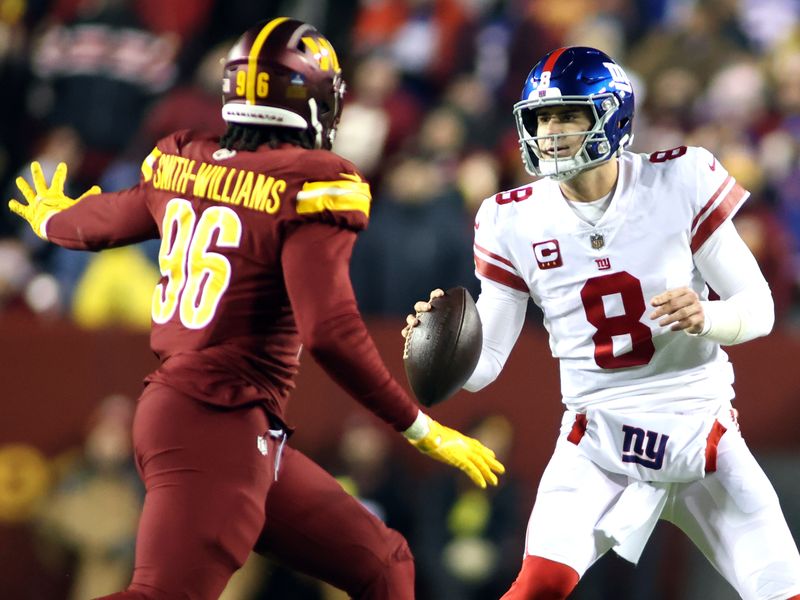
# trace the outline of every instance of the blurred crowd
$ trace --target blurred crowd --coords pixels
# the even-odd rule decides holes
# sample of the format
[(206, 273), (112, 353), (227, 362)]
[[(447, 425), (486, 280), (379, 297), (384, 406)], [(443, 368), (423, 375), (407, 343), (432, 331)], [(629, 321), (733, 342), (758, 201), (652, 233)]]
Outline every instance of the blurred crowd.
[[(464, 285), (477, 293), (477, 282), (472, 273), (472, 218), (482, 198), (530, 180), (522, 167), (511, 110), (528, 71), (547, 50), (563, 45), (587, 45), (601, 48), (624, 66), (634, 83), (638, 103), (633, 151), (650, 152), (686, 144), (706, 146), (753, 195), (735, 221), (774, 290), (779, 326), (790, 327), (800, 320), (800, 0), (280, 0), (0, 0), (0, 132), (0, 187), (7, 198), (19, 195), (13, 181), (36, 159), (50, 172), (60, 160), (69, 165), (71, 191), (78, 194), (96, 182), (109, 192), (137, 183), (140, 163), (161, 136), (185, 127), (224, 131), (220, 110), (221, 60), (233, 38), (255, 22), (282, 14), (314, 22), (337, 47), (349, 88), (334, 150), (352, 161), (371, 179), (374, 200), (371, 224), (357, 245), (351, 269), (361, 309), (368, 315), (401, 316), (432, 288)], [(152, 243), (95, 255), (63, 250), (42, 243), (10, 212), (0, 209), (0, 311), (21, 310), (49, 317), (64, 315), (87, 327), (119, 326), (146, 329), (149, 324), (149, 297), (157, 276), (157, 247)]]

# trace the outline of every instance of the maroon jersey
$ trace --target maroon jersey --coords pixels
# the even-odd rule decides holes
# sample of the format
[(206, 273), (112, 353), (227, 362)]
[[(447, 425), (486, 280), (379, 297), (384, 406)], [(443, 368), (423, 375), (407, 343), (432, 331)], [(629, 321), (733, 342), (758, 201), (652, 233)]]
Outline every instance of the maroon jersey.
[(47, 239), (66, 247), (96, 250), (161, 236), (159, 263), (162, 276), (153, 293), (151, 346), (162, 363), (146, 380), (166, 384), (203, 401), (228, 406), (262, 402), (273, 416), (285, 422), (285, 404), (297, 370), (302, 343), (341, 386), (399, 431), (411, 425), (418, 409), (386, 370), (359, 315), (349, 279), (349, 260), (356, 233), (367, 225), (371, 199), (369, 187), (352, 164), (329, 151), (304, 149), (288, 145), (275, 149), (264, 147), (255, 152), (236, 152), (220, 149), (216, 138), (182, 131), (162, 140), (143, 163), (140, 185), (122, 192), (92, 196), (50, 219), (47, 225)]

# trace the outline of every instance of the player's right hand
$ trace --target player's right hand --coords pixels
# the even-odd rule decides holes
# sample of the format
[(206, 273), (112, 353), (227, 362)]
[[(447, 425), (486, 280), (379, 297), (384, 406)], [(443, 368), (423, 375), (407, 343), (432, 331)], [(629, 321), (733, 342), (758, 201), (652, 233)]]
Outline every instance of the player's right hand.
[(423, 453), (437, 460), (461, 470), (479, 487), (486, 488), (488, 483), (496, 487), (498, 481), (497, 475), (505, 473), (505, 466), (497, 460), (493, 451), (474, 438), (470, 438), (455, 430), (442, 425), (430, 417), (421, 413), (427, 419), (428, 431), (424, 436), (417, 440), (409, 439), (410, 443)]
[(442, 289), (438, 288), (431, 291), (429, 301), (419, 301), (414, 304), (414, 310), (416, 314), (409, 314), (406, 318), (406, 325), (401, 332), (403, 338), (407, 338), (413, 328), (419, 324), (419, 314), (430, 311), (432, 307), (430, 301), (436, 298), (444, 296), (445, 293)]
[(26, 220), (39, 237), (47, 240), (44, 228), (45, 223), (51, 216), (68, 208), (87, 196), (101, 193), (99, 186), (93, 186), (86, 192), (76, 199), (69, 198), (64, 193), (64, 185), (67, 174), (67, 168), (65, 163), (59, 163), (52, 178), (51, 185), (47, 185), (41, 166), (38, 162), (32, 162), (31, 167), (31, 173), (34, 185), (34, 190), (23, 177), (16, 178), (16, 184), (28, 204), (23, 204), (14, 199), (10, 200), (8, 204), (10, 210)]
[(656, 308), (650, 315), (650, 319), (659, 319), (658, 325), (664, 327), (669, 325), (671, 331), (685, 330), (688, 334), (698, 334), (702, 332), (705, 324), (705, 315), (699, 296), (693, 289), (685, 286), (668, 290), (652, 298), (651, 305)]

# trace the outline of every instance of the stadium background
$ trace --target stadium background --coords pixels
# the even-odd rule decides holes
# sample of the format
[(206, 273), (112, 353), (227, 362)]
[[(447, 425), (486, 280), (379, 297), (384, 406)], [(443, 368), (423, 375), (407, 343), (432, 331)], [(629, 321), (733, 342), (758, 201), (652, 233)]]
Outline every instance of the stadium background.
[[(753, 195), (735, 222), (772, 285), (779, 320), (771, 337), (730, 349), (737, 371), (737, 400), (743, 432), (779, 492), (795, 538), (800, 540), (800, 487), (798, 449), (800, 322), (800, 0), (280, 0), (0, 0), (0, 188), (11, 198), (14, 178), (35, 158), (51, 171), (60, 159), (68, 163), (75, 192), (97, 182), (110, 191), (135, 182), (140, 162), (161, 135), (184, 127), (219, 129), (219, 59), (235, 36), (259, 20), (287, 14), (314, 22), (336, 47), (349, 85), (336, 151), (353, 160), (371, 179), (375, 199), (371, 226), (358, 242), (351, 270), (360, 305), (391, 369), (403, 381), (399, 331), (410, 306), (434, 287), (463, 284), (478, 292), (471, 271), (471, 220), (481, 198), (528, 180), (520, 162), (511, 109), (527, 72), (539, 56), (558, 45), (583, 44), (601, 48), (620, 62), (634, 81), (638, 102), (634, 149), (647, 152), (687, 144), (707, 146)], [(128, 579), (141, 490), (130, 462), (128, 434), (133, 400), (154, 360), (146, 345), (150, 296), (157, 273), (154, 244), (95, 255), (67, 252), (41, 243), (5, 210), (0, 215), (0, 597), (24, 600), (82, 599), (121, 587)], [(335, 388), (309, 359), (304, 362), (290, 411), (301, 425), (293, 443), (324, 465), (373, 510), (406, 534), (417, 557), (419, 600), (486, 600), (499, 597), (518, 569), (526, 520), (538, 478), (551, 451), (559, 415), (558, 375), (535, 308), (506, 370), (492, 387), (478, 394), (459, 394), (433, 414), (474, 433), (507, 454), (510, 471), (500, 489), (487, 494), (470, 489), (463, 478), (419, 456)], [(675, 528), (660, 526), (637, 569), (609, 555), (580, 583), (575, 599), (729, 600), (736, 596)], [(338, 598), (334, 592), (256, 558), (226, 591), (227, 600)]]

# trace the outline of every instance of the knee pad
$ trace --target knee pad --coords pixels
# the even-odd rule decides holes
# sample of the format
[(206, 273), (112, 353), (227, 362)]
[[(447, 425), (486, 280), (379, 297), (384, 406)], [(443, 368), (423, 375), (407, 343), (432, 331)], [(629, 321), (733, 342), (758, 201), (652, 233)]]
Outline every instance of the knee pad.
[(576, 571), (567, 565), (536, 556), (525, 556), (519, 575), (509, 590), (500, 600), (565, 600), (577, 584), (580, 578)]

